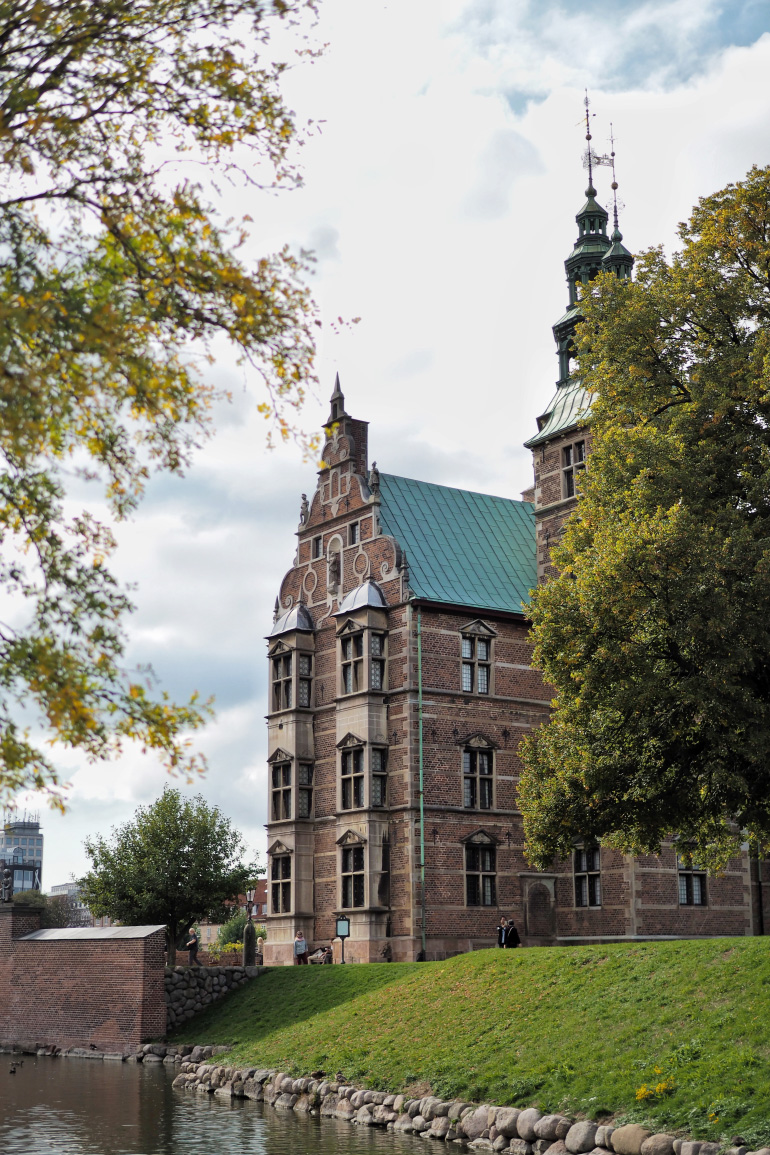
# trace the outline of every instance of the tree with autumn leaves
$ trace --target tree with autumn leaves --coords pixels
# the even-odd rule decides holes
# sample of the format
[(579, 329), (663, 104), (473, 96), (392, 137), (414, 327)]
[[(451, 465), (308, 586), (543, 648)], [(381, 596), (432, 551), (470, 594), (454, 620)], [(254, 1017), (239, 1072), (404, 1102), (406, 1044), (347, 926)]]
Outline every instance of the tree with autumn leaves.
[(151, 470), (181, 471), (206, 428), (213, 392), (202, 371), (213, 341), (224, 339), (265, 387), (260, 408), (286, 436), (313, 373), (315, 310), (303, 278), (305, 260), (285, 250), (251, 262), (243, 254), (250, 221), (222, 220), (215, 185), (196, 182), (196, 171), (252, 190), (297, 184), (289, 152), (298, 132), (279, 90), (284, 65), (271, 60), (271, 33), (313, 15), (314, 0), (10, 0), (0, 3), (0, 573), (4, 602), (0, 623), (0, 795), (27, 789), (48, 790), (59, 800), (59, 775), (46, 741), (77, 748), (90, 760), (114, 756), (128, 739), (160, 753), (170, 767), (189, 773), (198, 766), (185, 736), (203, 723), (208, 709), (195, 699), (177, 706), (124, 668), (123, 620), (133, 607), (107, 567), (114, 537), (91, 513), (64, 510), (67, 471), (99, 481), (113, 516), (123, 518), (135, 508)]
[(579, 377), (591, 395), (592, 449), (575, 513), (552, 557), (559, 574), (535, 592), (531, 602), (536, 662), (556, 692), (551, 720), (524, 741), (520, 799), (530, 860), (540, 866), (571, 851), (576, 839), (592, 838), (630, 853), (655, 852), (673, 833), (698, 862), (721, 867), (747, 835), (764, 847), (770, 839), (770, 168), (753, 168), (744, 180), (700, 201), (687, 224), (680, 225), (681, 250), (668, 260), (659, 248), (638, 256), (634, 282), (601, 275), (584, 292), (577, 341)]

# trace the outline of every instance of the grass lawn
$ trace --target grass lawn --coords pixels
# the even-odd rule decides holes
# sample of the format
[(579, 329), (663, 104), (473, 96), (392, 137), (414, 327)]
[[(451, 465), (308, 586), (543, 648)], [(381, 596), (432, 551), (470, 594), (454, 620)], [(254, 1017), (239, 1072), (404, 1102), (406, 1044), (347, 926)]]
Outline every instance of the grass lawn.
[(360, 965), (274, 969), (189, 1022), (172, 1037), (175, 1042), (230, 1043), (236, 1048), (227, 1063), (283, 1069), (294, 1075), (342, 1070), (351, 1080), (380, 1090), (426, 1092), (504, 1105), (531, 1105), (599, 1118), (609, 1115), (646, 1123), (656, 1129), (681, 1129), (698, 1138), (718, 1139), (739, 1133), (752, 1148), (770, 1143), (770, 938), (742, 938), (470, 953), (440, 963)]

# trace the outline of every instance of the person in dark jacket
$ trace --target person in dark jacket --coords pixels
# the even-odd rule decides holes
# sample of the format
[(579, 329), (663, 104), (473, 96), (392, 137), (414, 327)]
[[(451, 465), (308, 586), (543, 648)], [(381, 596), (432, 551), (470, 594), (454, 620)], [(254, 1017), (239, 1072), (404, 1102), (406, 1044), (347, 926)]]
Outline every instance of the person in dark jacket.
[(513, 920), (511, 918), (507, 923), (505, 930), (504, 943), (504, 948), (514, 948), (519, 946), (521, 940)]
[(502, 949), (505, 945), (505, 941), (507, 926), (507, 920), (501, 916), (499, 923), (496, 929), (497, 935), (497, 946)]

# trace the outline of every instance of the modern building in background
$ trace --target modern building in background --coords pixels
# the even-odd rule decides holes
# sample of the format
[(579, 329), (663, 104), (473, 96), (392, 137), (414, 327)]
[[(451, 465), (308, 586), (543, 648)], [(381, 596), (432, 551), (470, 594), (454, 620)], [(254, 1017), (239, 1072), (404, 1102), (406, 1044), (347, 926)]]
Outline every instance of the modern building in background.
[(87, 906), (82, 902), (80, 888), (76, 882), (72, 881), (55, 885), (50, 888), (49, 894), (51, 898), (67, 901), (70, 907), (71, 920), (69, 925), (86, 926), (94, 926), (94, 920)]
[[(612, 234), (590, 178), (585, 202), (576, 217), (579, 233), (566, 263), (568, 308), (553, 328), (560, 365), (556, 393), (527, 444), (533, 453), (534, 485), (517, 501), (386, 474), (368, 463), (368, 422), (350, 416), (337, 378), (315, 494), (302, 500), (295, 561), (281, 584), (268, 645), (270, 675), (267, 963), (290, 963), (293, 935), (301, 929), (312, 947), (332, 941), (339, 916), (350, 921), (346, 957), (353, 960), (437, 958), (494, 944), (498, 916), (514, 917), (525, 945), (763, 933), (764, 900), (746, 850), (719, 878), (710, 878), (669, 843), (658, 857), (632, 858), (585, 841), (544, 873), (528, 866), (516, 796), (519, 739), (548, 718), (551, 691), (532, 664), (525, 605), (533, 586), (548, 579), (551, 549), (575, 505), (580, 476), (590, 454), (589, 400), (570, 368), (580, 286), (603, 270), (630, 277), (633, 261), (616, 224)], [(472, 438), (474, 410), (465, 397), (459, 418)]]
[(0, 870), (7, 866), (12, 870), (13, 880), (13, 894), (27, 890), (40, 890), (42, 886), (42, 876), (44, 841), (39, 819), (39, 813), (32, 813), (7, 810), (4, 814), (3, 824), (0, 833)]

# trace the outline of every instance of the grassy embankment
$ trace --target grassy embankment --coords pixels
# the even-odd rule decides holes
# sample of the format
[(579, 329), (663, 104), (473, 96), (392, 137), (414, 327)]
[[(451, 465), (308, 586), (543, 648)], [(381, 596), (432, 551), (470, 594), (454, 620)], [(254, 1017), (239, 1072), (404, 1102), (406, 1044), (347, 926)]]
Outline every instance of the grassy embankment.
[(350, 1080), (380, 1089), (402, 1090), (511, 1105), (532, 1105), (599, 1118), (611, 1113), (661, 1129), (681, 1128), (698, 1138), (730, 1138), (737, 1130), (752, 1147), (770, 1143), (770, 940), (744, 938), (471, 953), (441, 963), (275, 969), (196, 1018), (173, 1036), (175, 1041), (235, 1044), (228, 1061), (243, 1066), (275, 1067), (296, 1075), (320, 1069), (333, 1075), (340, 1068)]

